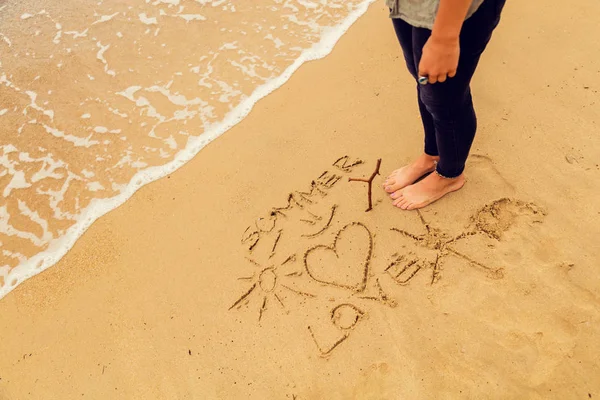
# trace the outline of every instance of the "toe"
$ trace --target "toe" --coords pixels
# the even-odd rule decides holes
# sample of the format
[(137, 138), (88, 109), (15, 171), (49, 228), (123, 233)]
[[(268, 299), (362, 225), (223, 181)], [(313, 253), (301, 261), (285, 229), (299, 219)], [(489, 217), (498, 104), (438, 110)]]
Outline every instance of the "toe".
[(385, 186), (385, 191), (389, 193), (392, 193), (394, 190), (395, 192), (394, 186), (396, 183), (397, 182), (393, 179), (389, 179), (391, 180), (386, 181)]
[(420, 201), (422, 202), (414, 202), (410, 204), (409, 210), (414, 210), (423, 208), (430, 204), (430, 202), (424, 201), (426, 202)]
[(404, 197), (400, 199), (399, 199), (395, 202), (395, 206), (403, 209), (404, 205), (408, 202), (407, 201)]
[(395, 200), (401, 198), (403, 196), (402, 191), (399, 190), (392, 193), (391, 193), (390, 197)]

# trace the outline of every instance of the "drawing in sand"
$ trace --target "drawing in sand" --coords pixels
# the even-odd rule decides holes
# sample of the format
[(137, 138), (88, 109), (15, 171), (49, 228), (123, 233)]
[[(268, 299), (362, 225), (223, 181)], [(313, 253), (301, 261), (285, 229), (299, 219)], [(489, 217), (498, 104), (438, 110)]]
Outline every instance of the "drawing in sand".
[[(534, 204), (506, 198), (497, 200), (485, 205), (472, 215), (470, 223), (460, 234), (454, 235), (429, 223), (419, 209), (415, 212), (424, 231), (418, 233), (381, 223), (371, 228), (361, 221), (343, 222), (345, 209), (342, 199), (331, 190), (344, 176), (326, 171), (310, 183), (310, 191), (295, 190), (288, 195), (287, 207), (275, 207), (264, 217), (259, 218), (242, 234), (242, 244), (252, 256), (259, 241), (266, 238), (263, 264), (252, 258), (247, 258), (256, 269), (252, 275), (239, 278), (249, 284), (229, 309), (240, 308), (257, 300), (259, 323), (272, 303), (287, 313), (291, 311), (286, 305), (286, 293), (303, 298), (301, 307), (314, 308), (325, 301), (331, 301), (338, 305), (331, 308), (328, 318), (310, 322), (306, 325), (320, 355), (326, 357), (350, 337), (355, 327), (367, 314), (372, 306), (398, 307), (398, 302), (383, 289), (381, 278), (386, 277), (399, 288), (405, 287), (425, 270), (432, 269), (429, 283), (433, 284), (441, 278), (442, 265), (448, 257), (454, 257), (477, 269), (484, 271), (490, 279), (501, 279), (504, 275), (504, 269), (477, 260), (467, 252), (458, 250), (457, 246), (462, 241), (478, 235), (497, 241), (522, 216), (532, 217), (534, 222), (541, 222), (545, 212)], [(384, 252), (388, 249), (375, 249), (375, 237), (385, 232), (399, 234), (410, 241), (415, 248), (397, 251), (390, 256), (376, 257), (375, 251)], [(332, 164), (343, 174), (348, 174), (355, 167), (363, 164), (363, 160), (343, 156)], [(377, 160), (376, 168), (368, 179), (352, 178), (348, 180), (368, 183), (370, 189), (373, 180), (378, 174), (381, 160)], [(419, 248), (434, 252), (435, 258), (425, 259), (419, 255)], [(313, 227), (312, 233), (292, 228), (301, 226)], [(282, 251), (284, 257), (277, 256)], [(329, 330), (329, 335), (321, 333)], [(330, 231), (337, 226), (335, 233)], [(372, 204), (369, 194), (370, 209)]]

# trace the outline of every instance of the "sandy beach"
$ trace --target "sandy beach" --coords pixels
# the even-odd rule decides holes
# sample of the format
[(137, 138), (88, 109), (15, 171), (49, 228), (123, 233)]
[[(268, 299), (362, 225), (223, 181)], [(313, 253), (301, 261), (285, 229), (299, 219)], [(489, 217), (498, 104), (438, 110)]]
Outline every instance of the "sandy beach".
[[(472, 83), (479, 128), (468, 164), (466, 187), (419, 212), (395, 209), (381, 186), (384, 177), (422, 151), (422, 134), (414, 90), (383, 2), (374, 3), (341, 39), (329, 57), (304, 64), (285, 85), (259, 102), (247, 118), (202, 150), (197, 157), (171, 175), (142, 188), (122, 206), (97, 220), (58, 264), (17, 287), (0, 302), (0, 399), (330, 399), (587, 399), (600, 397), (600, 189), (599, 93), (600, 89), (599, 40), (595, 34), (600, 2), (585, 0), (571, 8), (556, 0), (509, 3)], [(373, 209), (367, 213), (367, 183), (348, 180), (371, 176), (381, 158), (380, 173), (373, 179)]]

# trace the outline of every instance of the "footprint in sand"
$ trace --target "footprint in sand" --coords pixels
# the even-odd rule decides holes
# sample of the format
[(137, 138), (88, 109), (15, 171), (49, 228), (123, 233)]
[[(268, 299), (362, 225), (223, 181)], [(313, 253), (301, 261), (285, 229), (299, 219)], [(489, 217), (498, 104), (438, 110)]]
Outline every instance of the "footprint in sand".
[(492, 159), (488, 156), (477, 154), (471, 154), (467, 163), (469, 168), (468, 173), (468, 178), (472, 185), (478, 187), (499, 189), (500, 187), (505, 196), (507, 189), (511, 193), (515, 193), (515, 187), (509, 180), (505, 178), (495, 165)]
[(486, 205), (482, 208), (472, 217), (472, 221), (477, 231), (481, 232), (494, 239), (501, 240), (503, 233), (510, 229), (519, 218), (526, 218), (532, 223), (540, 223), (546, 214), (544, 210), (533, 203), (529, 203), (518, 200), (507, 198), (502, 198)]

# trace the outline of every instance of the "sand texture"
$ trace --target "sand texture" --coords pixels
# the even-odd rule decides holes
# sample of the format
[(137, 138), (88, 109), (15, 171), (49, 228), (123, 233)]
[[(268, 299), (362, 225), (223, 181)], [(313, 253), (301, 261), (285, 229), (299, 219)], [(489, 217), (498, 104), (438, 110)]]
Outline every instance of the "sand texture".
[[(140, 189), (127, 203), (97, 221), (57, 265), (21, 285), (0, 302), (0, 399), (455, 399), (584, 399), (600, 397), (600, 264), (599, 155), (600, 43), (595, 31), (600, 2), (583, 0), (575, 8), (557, 0), (508, 1), (502, 21), (483, 57), (472, 87), (480, 126), (468, 164), (466, 187), (418, 213), (395, 209), (381, 187), (384, 176), (422, 151), (422, 135), (414, 89), (383, 4), (377, 2), (346, 34), (327, 58), (304, 65), (283, 87), (259, 102), (250, 115), (174, 174)], [(371, 177), (380, 158), (381, 173), (373, 178), (373, 210), (366, 212), (368, 183), (348, 179)]]

